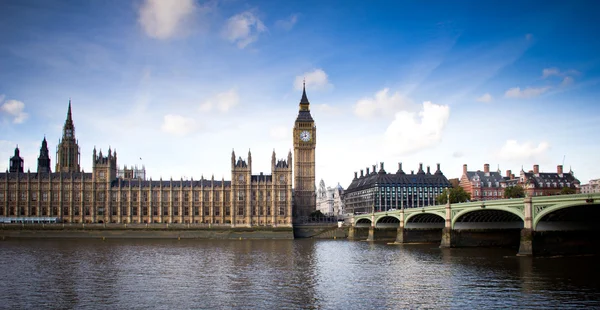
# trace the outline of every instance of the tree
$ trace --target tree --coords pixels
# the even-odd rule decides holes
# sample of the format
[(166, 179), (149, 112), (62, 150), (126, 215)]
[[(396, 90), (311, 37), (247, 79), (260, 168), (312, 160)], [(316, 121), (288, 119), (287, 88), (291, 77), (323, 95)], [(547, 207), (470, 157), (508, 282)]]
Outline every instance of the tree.
[(322, 218), (326, 216), (319, 210), (314, 210), (316, 211), (313, 211), (310, 215), (311, 218)]
[(563, 187), (561, 190), (560, 194), (562, 195), (566, 195), (575, 194), (576, 192), (575, 190), (569, 187)]
[(445, 204), (447, 203), (447, 199), (448, 193), (449, 191), (450, 197), (450, 202), (453, 203), (457, 203), (466, 202), (470, 200), (470, 194), (464, 191), (465, 190), (461, 187), (456, 187), (458, 188), (454, 188), (444, 189), (442, 192), (436, 199), (439, 205), (440, 204)]
[(504, 198), (523, 198), (525, 197), (525, 193), (524, 188), (519, 185), (515, 185), (517, 186), (510, 186), (505, 188), (504, 193)]

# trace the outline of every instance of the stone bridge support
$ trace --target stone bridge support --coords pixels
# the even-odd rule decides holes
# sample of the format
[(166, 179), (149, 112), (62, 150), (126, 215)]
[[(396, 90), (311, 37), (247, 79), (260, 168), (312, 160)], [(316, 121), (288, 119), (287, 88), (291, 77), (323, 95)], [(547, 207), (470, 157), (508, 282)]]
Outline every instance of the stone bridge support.
[(453, 243), (452, 242), (452, 216), (450, 200), (448, 199), (445, 210), (446, 211), (445, 220), (445, 225), (442, 231), (442, 236), (440, 246), (440, 248), (448, 248), (452, 247)]
[(518, 256), (529, 256), (533, 255), (533, 234), (534, 236), (533, 227), (533, 205), (531, 196), (524, 199), (524, 228), (521, 230), (520, 241)]
[(397, 236), (395, 242), (395, 243), (402, 244), (405, 242), (404, 239), (404, 231), (405, 233), (404, 226), (404, 209), (401, 209), (400, 214), (400, 219), (399, 226), (397, 230)]

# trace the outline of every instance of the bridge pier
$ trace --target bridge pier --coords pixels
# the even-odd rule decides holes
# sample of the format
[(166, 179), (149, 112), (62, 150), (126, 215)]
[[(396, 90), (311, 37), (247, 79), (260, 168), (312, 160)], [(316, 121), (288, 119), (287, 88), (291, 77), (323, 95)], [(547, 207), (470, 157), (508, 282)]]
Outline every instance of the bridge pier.
[(453, 233), (452, 234), (453, 230), (449, 228), (443, 228), (442, 231), (442, 236), (439, 248), (449, 248), (453, 247), (452, 237)]
[(440, 248), (449, 248), (453, 246), (452, 237), (452, 221), (451, 210), (450, 197), (448, 193), (446, 208), (445, 206), (445, 214), (446, 212), (445, 221), (445, 225), (443, 229), (442, 230), (442, 236), (440, 244)]
[(518, 256), (532, 256), (533, 254), (533, 235), (534, 233), (532, 229), (529, 229), (525, 228), (521, 230), (520, 239), (519, 251), (517, 255)]
[(369, 229), (368, 233), (368, 237), (367, 237), (366, 241), (375, 241), (375, 228), (374, 226), (370, 226)]
[(348, 234), (348, 238), (349, 240), (353, 240), (355, 239), (355, 235), (356, 233), (355, 228), (354, 226), (350, 226), (349, 229)]
[(524, 199), (524, 228), (521, 230), (520, 241), (518, 256), (533, 256), (533, 215), (533, 205), (531, 196)]
[(405, 231), (403, 227), (399, 227), (397, 230), (397, 234), (396, 239), (394, 243), (401, 244), (405, 243), (404, 233)]

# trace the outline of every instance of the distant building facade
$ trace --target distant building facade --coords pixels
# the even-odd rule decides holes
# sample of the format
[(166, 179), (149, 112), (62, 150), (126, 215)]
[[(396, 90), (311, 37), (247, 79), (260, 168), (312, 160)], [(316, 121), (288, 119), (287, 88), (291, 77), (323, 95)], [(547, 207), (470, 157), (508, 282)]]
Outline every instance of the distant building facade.
[(588, 184), (581, 185), (581, 193), (591, 194), (592, 193), (600, 193), (600, 179), (592, 179), (594, 180), (590, 180)]
[(502, 199), (504, 194), (505, 180), (502, 176), (499, 171), (490, 171), (489, 164), (484, 164), (483, 172), (479, 170), (475, 171), (468, 171), (466, 163), (463, 167), (463, 172), (459, 184), (465, 191), (470, 194), (472, 201)]
[(234, 151), (231, 156), (231, 181), (200, 178), (199, 180), (146, 180), (144, 169), (117, 169), (117, 151), (109, 149), (106, 155), (93, 149), (92, 172), (80, 171), (80, 154), (69, 101), (69, 106), (61, 140), (57, 148), (57, 159), (55, 172), (51, 172), (46, 139), (42, 141), (37, 172), (23, 171), (23, 160), (20, 156), (18, 146), (10, 160), (9, 171), (0, 174), (0, 217), (47, 217), (70, 223), (191, 223), (224, 224), (234, 226), (292, 226), (292, 153), (288, 153), (287, 159), (277, 159), (274, 150), (271, 159), (271, 175), (252, 175), (252, 158), (249, 150), (247, 159), (236, 158)]
[(519, 184), (523, 186), (526, 192), (529, 197), (555, 195), (560, 194), (564, 187), (569, 188), (576, 193), (580, 193), (580, 181), (574, 177), (572, 170), (564, 174), (562, 165), (558, 165), (556, 172), (539, 172), (539, 165), (533, 165), (533, 170), (526, 172), (522, 169), (520, 173)]
[(432, 173), (428, 165), (426, 173), (421, 163), (416, 174), (412, 170), (410, 174), (406, 174), (402, 169), (402, 164), (399, 162), (397, 173), (387, 173), (384, 169), (384, 165), (382, 162), (378, 171), (376, 171), (376, 165), (372, 165), (372, 172), (368, 167), (365, 174), (363, 170), (360, 171), (360, 177), (355, 171), (354, 178), (348, 188), (344, 191), (343, 200), (345, 207), (346, 213), (359, 214), (406, 208), (412, 208), (430, 206), (436, 204), (436, 197), (441, 194), (444, 189), (452, 187), (450, 183), (440, 170), (440, 166), (438, 163), (436, 172)]
[(344, 204), (342, 198), (344, 190), (339, 184), (334, 187), (326, 187), (324, 182), (325, 181), (321, 180), (317, 192), (317, 210), (321, 211), (324, 214), (330, 216), (338, 216), (344, 214)]
[(539, 165), (534, 165), (533, 170), (526, 172), (522, 169), (518, 177), (512, 174), (511, 170), (507, 170), (505, 176), (501, 176), (500, 171), (489, 171), (489, 164), (484, 164), (484, 171), (468, 171), (466, 163), (463, 167), (463, 173), (460, 180), (460, 186), (471, 195), (471, 201), (477, 201), (503, 199), (505, 188), (518, 185), (524, 188), (526, 195), (530, 197), (539, 196), (555, 195), (560, 194), (564, 187), (572, 189), (576, 193), (580, 193), (580, 183), (574, 176), (572, 172), (564, 173), (562, 165), (557, 165), (557, 172), (539, 172)]

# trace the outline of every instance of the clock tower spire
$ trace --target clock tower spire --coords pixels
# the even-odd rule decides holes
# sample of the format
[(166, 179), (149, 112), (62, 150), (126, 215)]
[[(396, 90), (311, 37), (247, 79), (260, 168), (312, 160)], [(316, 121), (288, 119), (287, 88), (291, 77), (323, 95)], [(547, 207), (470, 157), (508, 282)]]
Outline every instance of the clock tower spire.
[(75, 128), (72, 117), (71, 106), (71, 100), (69, 100), (67, 115), (67, 118), (63, 127), (63, 132), (62, 139), (59, 143), (56, 155), (56, 172), (80, 172), (80, 151), (75, 135)]
[(296, 222), (302, 221), (303, 218), (307, 218), (316, 208), (315, 179), (315, 160), (316, 138), (316, 126), (310, 112), (310, 103), (306, 94), (305, 83), (303, 83), (303, 91), (299, 106), (299, 112), (295, 122), (293, 132), (294, 154), (294, 164), (293, 168), (294, 178), (294, 200), (293, 215)]

